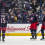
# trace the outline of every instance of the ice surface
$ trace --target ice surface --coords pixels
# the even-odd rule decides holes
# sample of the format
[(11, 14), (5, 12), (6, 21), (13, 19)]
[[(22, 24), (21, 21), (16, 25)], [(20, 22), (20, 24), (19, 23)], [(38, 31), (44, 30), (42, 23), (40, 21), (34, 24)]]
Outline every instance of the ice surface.
[(5, 38), (5, 42), (2, 42), (1, 40), (0, 45), (45, 45), (45, 40), (40, 41), (41, 36), (39, 36), (38, 35), (37, 40), (30, 40), (30, 37), (32, 36), (6, 36)]

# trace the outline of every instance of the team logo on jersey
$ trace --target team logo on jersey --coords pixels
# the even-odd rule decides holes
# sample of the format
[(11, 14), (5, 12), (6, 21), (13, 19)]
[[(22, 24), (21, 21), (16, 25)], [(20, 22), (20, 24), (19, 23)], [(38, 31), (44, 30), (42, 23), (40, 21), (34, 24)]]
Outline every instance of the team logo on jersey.
[(31, 19), (32, 21), (34, 17), (31, 17)]

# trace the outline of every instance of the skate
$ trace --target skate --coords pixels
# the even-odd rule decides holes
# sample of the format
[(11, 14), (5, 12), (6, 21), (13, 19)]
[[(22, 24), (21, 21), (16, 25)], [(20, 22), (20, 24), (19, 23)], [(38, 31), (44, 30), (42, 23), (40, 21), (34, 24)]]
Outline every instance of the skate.
[(42, 40), (44, 40), (44, 38), (39, 39)]
[(33, 39), (35, 38), (31, 38), (29, 39)]
[(39, 40), (43, 40), (44, 39), (44, 35), (43, 37)]
[(38, 38), (33, 38), (36, 39)]
[(4, 37), (2, 37), (2, 41), (5, 42)]
[(34, 39), (37, 39), (37, 37), (36, 35)]
[(34, 37), (33, 35), (32, 38), (29, 39), (34, 39)]

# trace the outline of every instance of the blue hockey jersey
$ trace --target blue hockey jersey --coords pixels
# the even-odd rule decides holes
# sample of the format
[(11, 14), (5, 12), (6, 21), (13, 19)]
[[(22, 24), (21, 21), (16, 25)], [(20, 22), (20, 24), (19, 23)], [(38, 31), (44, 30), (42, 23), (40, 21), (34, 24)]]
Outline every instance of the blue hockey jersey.
[(31, 16), (30, 14), (30, 19), (33, 19), (29, 21), (32, 23), (33, 23), (37, 22), (37, 18), (33, 13)]
[(8, 15), (4, 14), (0, 14), (0, 28), (4, 28), (7, 27), (7, 22), (9, 19), (8, 20)]

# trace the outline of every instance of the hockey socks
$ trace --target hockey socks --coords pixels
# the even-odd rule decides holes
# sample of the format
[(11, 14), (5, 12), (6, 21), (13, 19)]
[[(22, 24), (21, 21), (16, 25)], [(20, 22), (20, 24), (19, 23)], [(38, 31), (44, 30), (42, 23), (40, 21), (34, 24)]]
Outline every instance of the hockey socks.
[(43, 40), (44, 38), (44, 31), (45, 30), (41, 29), (42, 38), (39, 40)]
[(2, 31), (2, 41), (6, 41), (4, 40), (5, 38), (5, 31)]

